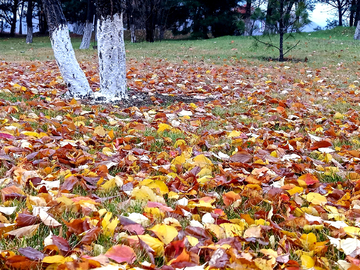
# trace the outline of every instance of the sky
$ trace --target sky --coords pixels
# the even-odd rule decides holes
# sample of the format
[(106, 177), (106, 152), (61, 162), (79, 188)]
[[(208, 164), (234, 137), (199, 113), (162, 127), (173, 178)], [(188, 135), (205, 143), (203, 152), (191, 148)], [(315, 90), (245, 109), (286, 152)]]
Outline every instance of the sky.
[(329, 8), (329, 5), (319, 3), (317, 4), (316, 5), (315, 9), (310, 15), (310, 20), (316, 23), (320, 26), (322, 27), (326, 26), (326, 19), (332, 19), (334, 14), (333, 9), (332, 11), (330, 6)]

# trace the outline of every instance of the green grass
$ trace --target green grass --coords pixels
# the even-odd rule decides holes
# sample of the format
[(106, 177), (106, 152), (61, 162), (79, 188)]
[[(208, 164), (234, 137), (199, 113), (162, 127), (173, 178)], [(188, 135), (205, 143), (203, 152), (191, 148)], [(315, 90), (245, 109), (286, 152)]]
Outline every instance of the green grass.
[[(255, 64), (260, 64), (266, 58), (274, 58), (278, 57), (278, 52), (272, 48), (267, 49), (261, 44), (257, 47), (254, 46), (254, 39), (251, 37), (237, 36), (226, 36), (215, 39), (201, 40), (166, 40), (161, 42), (149, 43), (144, 42), (133, 44), (126, 41), (127, 59), (134, 59), (138, 61), (159, 59), (179, 62), (185, 60), (192, 63), (201, 61), (208, 64), (227, 64), (232, 63), (236, 64), (240, 60), (245, 60)], [(358, 54), (360, 42), (352, 39), (356, 28), (340, 27), (330, 30), (326, 30), (309, 33), (305, 33), (295, 34), (285, 42), (285, 47), (290, 46), (300, 39), (300, 44), (286, 56), (290, 58), (302, 60), (308, 58), (308, 65), (336, 65), (341, 62), (356, 63), (359, 61)], [(32, 61), (37, 60), (42, 61), (54, 59), (49, 37), (35, 37), (33, 44), (26, 44), (24, 38), (0, 38), (0, 60), (9, 61)], [(92, 49), (84, 50), (78, 50), (81, 40), (80, 37), (71, 38), (79, 61), (94, 61), (97, 51)], [(278, 41), (278, 36), (273, 36), (272, 40)], [(265, 41), (268, 37), (262, 37)]]

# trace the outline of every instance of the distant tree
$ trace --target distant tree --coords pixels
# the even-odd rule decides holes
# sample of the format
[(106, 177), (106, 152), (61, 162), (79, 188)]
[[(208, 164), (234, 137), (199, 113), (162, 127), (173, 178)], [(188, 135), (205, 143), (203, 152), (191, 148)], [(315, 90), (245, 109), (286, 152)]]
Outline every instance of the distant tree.
[[(284, 37), (286, 33), (291, 33), (300, 31), (302, 27), (309, 23), (307, 8), (306, 3), (300, 0), (269, 0), (271, 8), (271, 13), (267, 12), (266, 17), (266, 23), (274, 32), (279, 34), (279, 41), (278, 45), (271, 40), (266, 42), (257, 37), (254, 37), (257, 43), (261, 43), (269, 47), (276, 48), (279, 52), (279, 61), (283, 61), (285, 60), (284, 56), (291, 50), (297, 46), (299, 42), (296, 43), (296, 44), (284, 49)], [(285, 40), (292, 36), (288, 35)]]
[(26, 43), (29, 44), (33, 42), (33, 2), (32, 0), (28, 0), (27, 11), (26, 20), (27, 26), (27, 30)]
[(93, 28), (93, 20), (95, 8), (93, 0), (86, 0), (88, 1), (87, 12), (86, 24), (85, 25), (84, 32), (82, 40), (80, 47), (80, 49), (88, 49), (90, 45), (91, 41), (92, 34)]
[[(237, 29), (238, 25), (238, 21), (241, 16), (237, 10), (239, 0), (224, 0), (220, 1), (216, 0), (185, 0), (180, 2), (177, 6), (183, 16), (184, 17), (178, 17), (177, 25), (183, 25), (185, 29), (191, 32), (192, 36), (196, 38), (208, 38), (208, 33), (211, 33), (215, 37), (226, 35), (232, 35)], [(186, 27), (190, 25), (190, 27)]]
[(87, 0), (61, 0), (63, 12), (68, 22), (75, 23), (79, 22), (81, 23), (85, 23), (87, 18), (88, 2)]
[(19, 7), (20, 1), (18, 0), (13, 0), (12, 7), (11, 6), (12, 17), (11, 24), (11, 28), (10, 32), (11, 36), (14, 36), (15, 34), (17, 18), (17, 12)]
[(22, 1), (18, 0), (0, 0), (0, 19), (6, 24), (10, 26), (10, 35), (13, 36), (15, 35), (16, 26), (18, 9)]
[(338, 24), (339, 26), (343, 26), (343, 20), (344, 16), (349, 10), (351, 6), (351, 0), (320, 0), (319, 2), (325, 3), (327, 4), (337, 11), (338, 17)]

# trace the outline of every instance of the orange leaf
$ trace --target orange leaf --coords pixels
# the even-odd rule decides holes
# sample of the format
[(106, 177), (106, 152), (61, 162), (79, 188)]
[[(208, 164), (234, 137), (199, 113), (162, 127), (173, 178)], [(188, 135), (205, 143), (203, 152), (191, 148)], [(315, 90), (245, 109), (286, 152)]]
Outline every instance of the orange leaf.
[(240, 195), (232, 191), (226, 193), (224, 193), (222, 197), (224, 202), (225, 206), (229, 206), (233, 203), (241, 198)]

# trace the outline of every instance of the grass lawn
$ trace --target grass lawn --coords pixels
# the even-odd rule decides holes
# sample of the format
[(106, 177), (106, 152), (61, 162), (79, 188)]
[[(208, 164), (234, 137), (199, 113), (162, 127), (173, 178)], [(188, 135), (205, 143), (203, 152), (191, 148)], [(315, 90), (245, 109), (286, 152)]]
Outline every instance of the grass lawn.
[[(197, 267), (197, 269), (358, 269), (360, 201), (360, 122), (359, 41), (353, 41), (354, 28), (337, 28), (333, 30), (311, 33), (295, 34), (288, 46), (300, 39), (302, 43), (287, 55), (292, 61), (280, 63), (266, 59), (277, 57), (277, 52), (262, 46), (255, 47), (251, 37), (227, 37), (205, 40), (175, 40), (152, 43), (126, 44), (128, 86), (131, 90), (151, 95), (152, 105), (124, 107), (120, 104), (104, 105), (90, 105), (81, 101), (60, 99), (66, 88), (53, 57), (49, 39), (45, 37), (35, 38), (32, 45), (19, 38), (0, 39), (0, 263), (2, 269), (143, 269)], [(94, 92), (99, 86), (96, 50), (91, 49), (75, 51)], [(192, 98), (191, 102), (170, 102), (160, 96)], [(79, 48), (80, 38), (72, 38), (74, 47)]]

